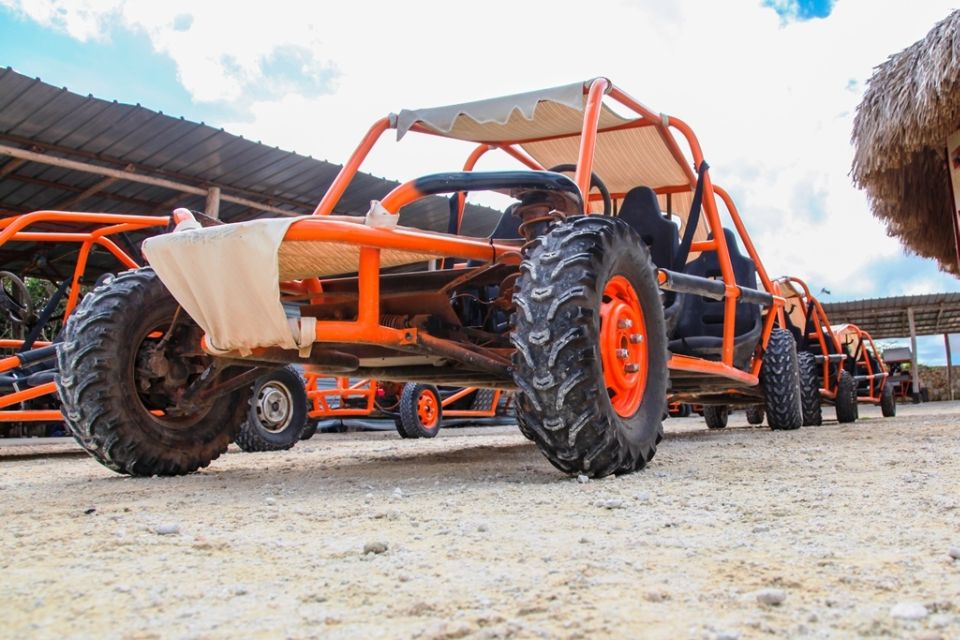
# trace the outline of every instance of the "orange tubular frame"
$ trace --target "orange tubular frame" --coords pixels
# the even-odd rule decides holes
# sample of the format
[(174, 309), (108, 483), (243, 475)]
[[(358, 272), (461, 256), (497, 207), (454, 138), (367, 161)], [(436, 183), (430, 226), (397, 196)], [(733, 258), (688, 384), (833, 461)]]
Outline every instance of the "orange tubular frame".
[[(670, 369), (704, 373), (724, 377), (741, 386), (756, 386), (759, 382), (760, 357), (775, 323), (775, 315), (784, 302), (776, 293), (751, 240), (729, 195), (713, 185), (709, 173), (703, 176), (704, 187), (703, 206), (706, 221), (714, 236), (711, 240), (694, 242), (691, 252), (715, 251), (725, 285), (724, 326), (720, 361), (674, 356), (667, 361)], [(358, 270), (360, 309), (356, 321), (317, 321), (316, 342), (344, 342), (374, 344), (394, 348), (410, 347), (417, 342), (416, 329), (399, 330), (381, 324), (379, 300), (380, 250), (395, 249), (425, 253), (440, 258), (456, 258), (489, 262), (519, 262), (516, 246), (497, 244), (487, 240), (421, 232), (410, 229), (382, 229), (336, 221), (319, 219), (295, 221), (289, 228), (283, 241), (322, 241), (353, 244), (362, 247)], [(701, 167), (704, 158), (699, 142), (691, 128), (682, 120), (653, 112), (604, 78), (598, 78), (584, 86), (585, 105), (575, 181), (587, 203), (595, 148), (600, 132), (599, 121), (603, 99), (608, 97), (640, 117), (636, 121), (611, 128), (654, 127), (688, 179), (686, 185), (651, 185), (659, 194), (693, 192), (699, 177), (692, 167)], [(717, 196), (723, 201), (737, 233), (755, 264), (766, 292), (774, 296), (763, 327), (760, 347), (748, 372), (733, 365), (735, 320), (740, 289), (736, 282), (716, 200)], [(331, 214), (362, 163), (384, 132), (397, 126), (395, 115), (374, 122), (313, 212), (317, 217)], [(541, 166), (518, 147), (531, 139), (480, 144), (471, 151), (464, 165), (464, 171), (472, 171), (481, 156), (497, 148), (530, 168), (540, 170)], [(380, 202), (386, 210), (395, 214), (404, 206), (424, 197), (412, 181), (397, 187)], [(679, 147), (674, 132), (685, 140), (692, 156), (692, 164)], [(417, 122), (409, 131), (439, 135)], [(303, 290), (308, 281), (298, 285), (285, 282), (285, 291)], [(465, 194), (459, 194), (458, 220), (463, 214)], [(571, 134), (536, 139), (547, 140), (576, 136)]]
[[(0, 219), (0, 248), (9, 242), (78, 243), (80, 247), (72, 275), (70, 288), (63, 317), (64, 323), (72, 313), (79, 301), (79, 284), (85, 272), (90, 253), (96, 245), (105, 249), (125, 268), (135, 268), (140, 266), (108, 237), (120, 233), (168, 226), (170, 218), (166, 216), (147, 216), (55, 211), (46, 210)], [(0, 422), (54, 422), (62, 420), (62, 414), (56, 410), (0, 410)], [(51, 382), (0, 396), (0, 409), (45, 396), (56, 393), (56, 383)], [(71, 223), (83, 225), (102, 225), (92, 230), (82, 232), (26, 231), (33, 225), (50, 222)], [(16, 355), (0, 359), (0, 374), (22, 366)], [(0, 340), (0, 349), (16, 350), (24, 346), (24, 340)], [(49, 346), (50, 342), (35, 342), (33, 348)]]
[[(376, 412), (375, 399), (379, 385), (377, 380), (363, 379), (351, 384), (350, 379), (346, 377), (337, 377), (335, 387), (330, 389), (318, 389), (317, 380), (328, 376), (306, 372), (306, 390), (310, 407), (307, 417), (321, 419), (344, 417), (363, 417), (370, 416)], [(476, 387), (465, 387), (442, 399), (443, 418), (483, 418), (494, 417), (503, 392), (495, 389), (490, 407), (482, 410), (448, 409), (457, 401), (478, 390)], [(345, 407), (347, 398), (362, 398), (364, 407)], [(334, 406), (330, 401), (334, 398), (340, 399), (338, 405)]]

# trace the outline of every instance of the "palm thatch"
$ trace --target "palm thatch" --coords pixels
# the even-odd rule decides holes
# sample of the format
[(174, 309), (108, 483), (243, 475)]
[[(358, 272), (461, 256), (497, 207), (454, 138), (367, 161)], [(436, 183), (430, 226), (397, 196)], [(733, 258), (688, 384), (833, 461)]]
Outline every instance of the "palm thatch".
[(960, 128), (960, 13), (960, 9), (937, 24), (923, 39), (890, 58), (875, 70), (854, 120), (853, 141), (855, 148), (852, 175), (855, 185), (866, 190), (875, 216), (885, 222), (890, 235), (899, 237), (908, 248), (919, 255), (936, 259), (944, 271), (960, 275), (952, 223), (954, 206), (951, 196), (946, 150), (946, 138)]

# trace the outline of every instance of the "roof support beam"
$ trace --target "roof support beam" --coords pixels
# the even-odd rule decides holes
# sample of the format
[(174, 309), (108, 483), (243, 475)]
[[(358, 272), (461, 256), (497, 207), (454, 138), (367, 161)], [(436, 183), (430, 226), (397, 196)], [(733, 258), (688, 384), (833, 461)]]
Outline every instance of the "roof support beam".
[(219, 187), (213, 186), (208, 189), (206, 196), (205, 214), (210, 217), (215, 219), (219, 219), (219, 211), (220, 207), (221, 191)]
[(104, 178), (87, 189), (76, 195), (66, 199), (56, 204), (53, 208), (60, 210), (68, 210), (116, 182), (117, 178)]
[(952, 402), (954, 398), (953, 377), (951, 352), (950, 337), (950, 333), (945, 333), (944, 336), (946, 356), (947, 378), (949, 393), (949, 398)]
[[(185, 184), (162, 178), (109, 168), (84, 162), (80, 162), (63, 158), (55, 157), (27, 150), (0, 144), (0, 155), (5, 155), (31, 162), (35, 162), (52, 166), (95, 174), (122, 180), (130, 181), (206, 197), (208, 189)], [(300, 215), (299, 212), (282, 209), (244, 198), (221, 194), (220, 200), (245, 206), (282, 216), (291, 216)]]
[(917, 345), (917, 340), (914, 316), (914, 309), (908, 306), (907, 313), (911, 343), (911, 366), (912, 388), (914, 402), (919, 402), (920, 394), (920, 387), (918, 366)]
[(15, 158), (13, 158), (3, 165), (0, 169), (0, 178), (8, 175), (12, 173), (26, 163), (26, 160)]

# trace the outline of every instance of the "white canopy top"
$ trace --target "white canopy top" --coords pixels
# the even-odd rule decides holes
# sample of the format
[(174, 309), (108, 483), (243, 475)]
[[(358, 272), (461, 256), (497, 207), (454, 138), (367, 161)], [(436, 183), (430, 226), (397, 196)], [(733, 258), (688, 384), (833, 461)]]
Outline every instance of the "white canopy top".
[[(592, 80), (546, 89), (496, 98), (441, 107), (401, 111), (397, 117), (398, 140), (417, 124), (437, 135), (480, 143), (499, 144), (516, 143), (545, 168), (577, 161), (587, 96), (585, 92)], [(689, 178), (654, 126), (628, 127), (644, 118), (626, 118), (614, 113), (605, 103), (601, 109), (593, 169), (613, 193), (624, 193), (637, 186), (661, 187), (689, 184)]]
[[(592, 80), (567, 85), (479, 101), (425, 109), (403, 110), (395, 117), (399, 140), (416, 124), (435, 135), (487, 144), (516, 144), (543, 167), (548, 168), (561, 164), (577, 163), (588, 90)], [(680, 164), (663, 139), (659, 126), (634, 126), (644, 121), (643, 117), (629, 118), (618, 115), (604, 103), (599, 117), (597, 141), (592, 168), (613, 194), (624, 194), (636, 186), (659, 187), (689, 185), (690, 180), (684, 166)], [(672, 194), (670, 211), (685, 223), (692, 201), (692, 191)], [(708, 235), (702, 216), (695, 239), (702, 240)], [(667, 196), (660, 196), (661, 209), (667, 211)]]

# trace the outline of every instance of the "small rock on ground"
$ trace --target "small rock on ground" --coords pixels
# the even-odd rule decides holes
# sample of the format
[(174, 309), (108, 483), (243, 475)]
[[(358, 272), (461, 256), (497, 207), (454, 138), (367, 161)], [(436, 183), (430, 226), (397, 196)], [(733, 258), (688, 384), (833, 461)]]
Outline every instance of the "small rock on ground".
[(174, 535), (180, 533), (180, 528), (178, 524), (174, 523), (166, 523), (158, 525), (154, 528), (154, 532), (158, 535)]
[(775, 588), (768, 588), (757, 592), (756, 597), (757, 601), (763, 604), (774, 606), (778, 606), (784, 602), (786, 598), (786, 593), (784, 590)]
[(364, 555), (371, 554), (381, 554), (386, 552), (388, 548), (388, 544), (386, 542), (378, 541), (374, 541), (365, 543), (363, 550)]
[(919, 620), (925, 618), (928, 614), (928, 610), (923, 604), (914, 602), (902, 602), (893, 606), (890, 611), (890, 615), (894, 618), (902, 620)]

